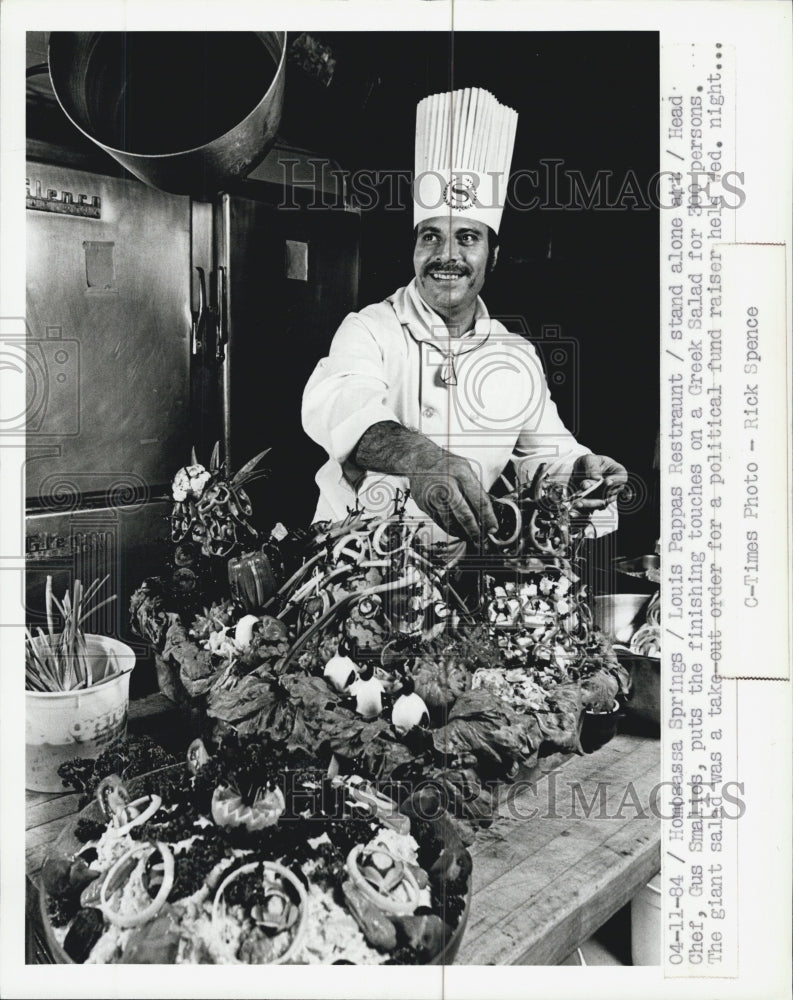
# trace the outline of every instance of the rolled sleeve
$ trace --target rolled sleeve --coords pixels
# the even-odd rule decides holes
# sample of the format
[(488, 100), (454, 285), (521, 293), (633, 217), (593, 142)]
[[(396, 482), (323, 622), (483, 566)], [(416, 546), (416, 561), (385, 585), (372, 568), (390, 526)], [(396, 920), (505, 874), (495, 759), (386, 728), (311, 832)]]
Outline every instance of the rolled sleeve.
[(373, 335), (357, 314), (350, 314), (343, 322), (333, 339), (328, 357), (318, 363), (305, 388), (302, 404), (303, 430), (341, 466), (345, 463), (367, 429), (377, 423), (384, 421), (400, 422), (394, 410), (388, 403), (388, 385), (382, 353)]

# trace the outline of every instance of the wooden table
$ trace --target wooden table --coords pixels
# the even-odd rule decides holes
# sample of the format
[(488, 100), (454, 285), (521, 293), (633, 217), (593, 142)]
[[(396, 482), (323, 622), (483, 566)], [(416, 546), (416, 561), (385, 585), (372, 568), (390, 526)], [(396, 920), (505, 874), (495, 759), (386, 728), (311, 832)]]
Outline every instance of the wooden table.
[[(565, 959), (621, 907), (660, 869), (660, 821), (649, 813), (651, 789), (660, 781), (660, 741), (644, 737), (619, 735), (593, 755), (552, 759), (542, 768), (543, 772), (513, 786), (502, 798), (493, 825), (479, 833), (471, 851), (474, 858), (473, 889), (469, 923), (455, 964), (505, 964), (553, 965)], [(61, 830), (65, 818), (76, 812), (79, 794), (26, 793), (26, 859), (28, 907), (27, 962), (50, 962), (38, 913), (36, 878), (49, 848)], [(161, 734), (178, 730), (179, 715), (162, 696), (155, 695), (130, 705), (130, 732), (149, 732), (156, 740)]]
[(649, 812), (651, 790), (660, 780), (660, 740), (620, 734), (593, 755), (573, 757), (499, 805), (499, 815), (490, 828), (480, 832), (471, 850), (473, 857), (473, 888), (470, 918), (455, 964), (498, 964), (554, 965), (564, 960), (615, 913), (660, 870), (660, 821)]

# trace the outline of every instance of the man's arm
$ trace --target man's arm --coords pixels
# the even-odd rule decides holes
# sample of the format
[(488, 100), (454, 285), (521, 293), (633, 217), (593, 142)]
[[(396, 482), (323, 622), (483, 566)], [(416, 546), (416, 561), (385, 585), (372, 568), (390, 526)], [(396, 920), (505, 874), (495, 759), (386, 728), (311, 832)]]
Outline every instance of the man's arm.
[(478, 539), (482, 532), (497, 531), (497, 524), (487, 495), (468, 462), (443, 450), (421, 434), (407, 430), (387, 403), (388, 379), (380, 349), (366, 325), (357, 314), (350, 314), (342, 323), (333, 340), (328, 357), (319, 362), (306, 386), (302, 406), (303, 425), (307, 434), (325, 449), (329, 456), (343, 466), (350, 463), (361, 470), (408, 477), (413, 498), (419, 507), (451, 535)]
[(408, 477), (412, 497), (418, 506), (449, 534), (458, 537), (464, 536), (479, 542), (482, 533), (496, 533), (498, 525), (487, 493), (467, 460), (446, 451), (419, 433), (409, 430), (396, 421), (383, 421), (370, 426), (363, 434), (351, 455), (354, 464), (364, 470)]
[(350, 314), (344, 320), (333, 338), (328, 356), (318, 363), (305, 388), (302, 403), (302, 421), (305, 432), (342, 466), (347, 462), (353, 450), (368, 427), (383, 421), (398, 421), (397, 415), (388, 404), (388, 378), (380, 349), (374, 337), (358, 314)]

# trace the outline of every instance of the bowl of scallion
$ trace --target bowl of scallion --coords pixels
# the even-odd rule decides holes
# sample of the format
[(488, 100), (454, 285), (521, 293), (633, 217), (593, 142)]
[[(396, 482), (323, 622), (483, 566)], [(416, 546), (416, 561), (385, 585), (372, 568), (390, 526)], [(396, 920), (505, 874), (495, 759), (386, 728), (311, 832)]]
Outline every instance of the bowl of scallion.
[(109, 743), (125, 735), (128, 711), (130, 671), (135, 667), (135, 653), (129, 646), (115, 638), (83, 632), (83, 625), (97, 611), (116, 599), (102, 595), (108, 579), (96, 580), (87, 588), (75, 579), (72, 589), (59, 598), (53, 593), (52, 580), (48, 576), (45, 596), (47, 629), (26, 630), (25, 647), (26, 713), (26, 787), (31, 790), (49, 792), (63, 791), (63, 784), (57, 773), (58, 766), (76, 756), (87, 757), (98, 755)]

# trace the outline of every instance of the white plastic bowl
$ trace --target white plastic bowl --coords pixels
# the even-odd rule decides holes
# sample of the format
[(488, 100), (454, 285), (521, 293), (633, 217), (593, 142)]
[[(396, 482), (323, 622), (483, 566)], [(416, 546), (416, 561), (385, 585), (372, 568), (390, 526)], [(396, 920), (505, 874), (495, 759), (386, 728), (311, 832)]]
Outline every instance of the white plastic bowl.
[(111, 680), (77, 691), (53, 692), (26, 691), (26, 786), (30, 791), (61, 792), (65, 790), (57, 769), (64, 762), (77, 757), (97, 757), (110, 742), (125, 735), (128, 715), (130, 673), (136, 662), (135, 653), (130, 647), (116, 639), (95, 635), (85, 636), (94, 685), (102, 679), (114, 657), (119, 673)]

